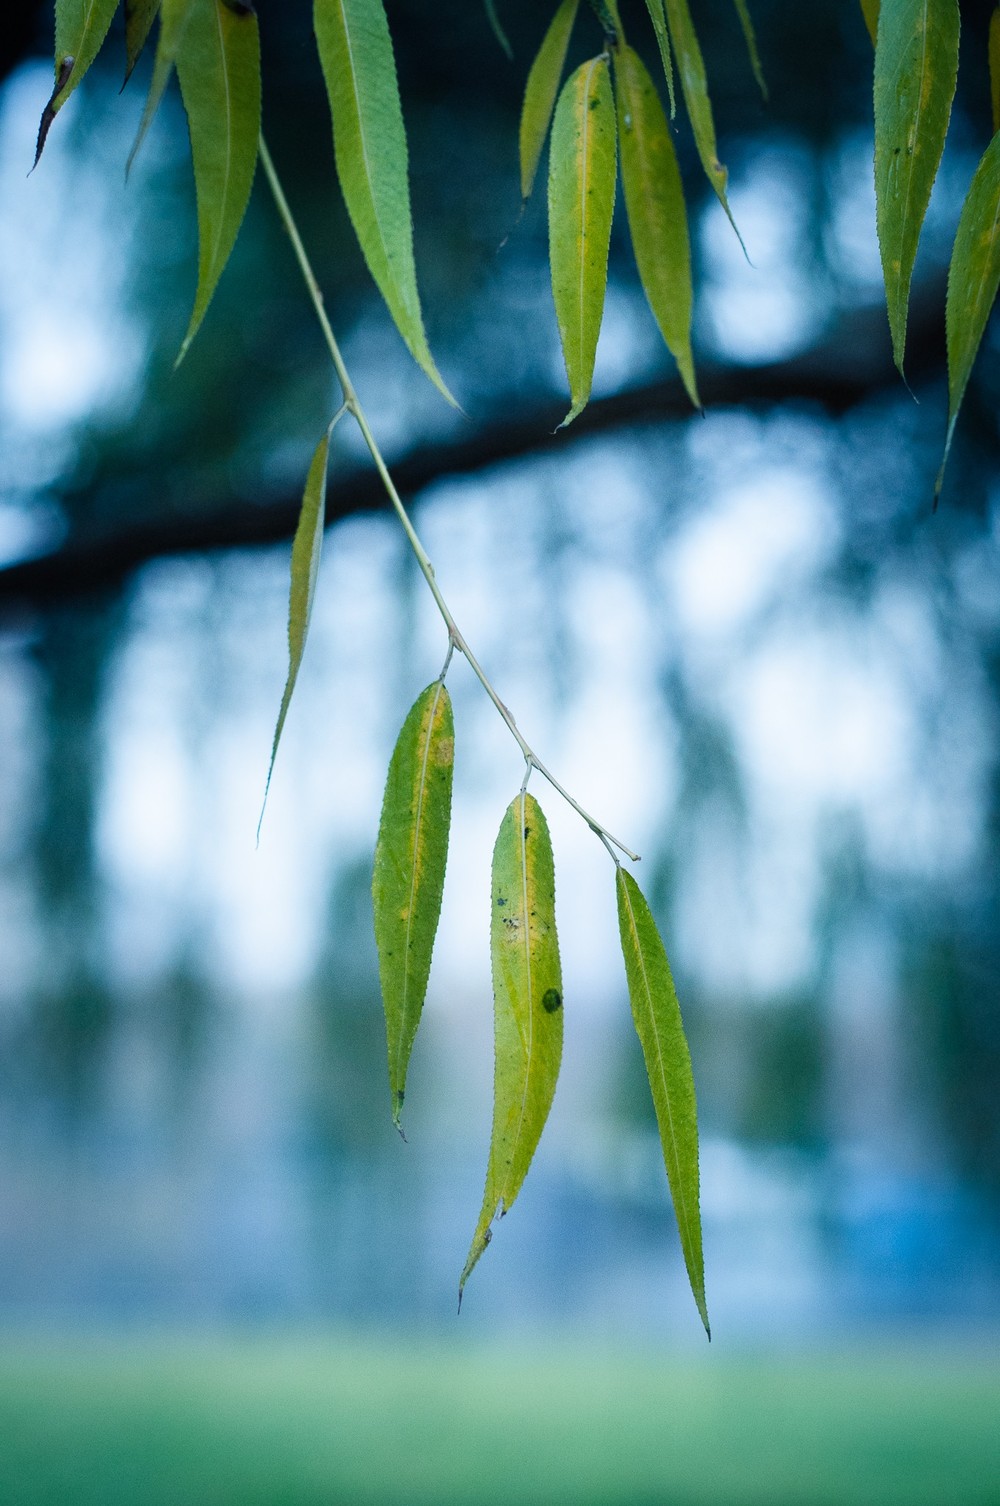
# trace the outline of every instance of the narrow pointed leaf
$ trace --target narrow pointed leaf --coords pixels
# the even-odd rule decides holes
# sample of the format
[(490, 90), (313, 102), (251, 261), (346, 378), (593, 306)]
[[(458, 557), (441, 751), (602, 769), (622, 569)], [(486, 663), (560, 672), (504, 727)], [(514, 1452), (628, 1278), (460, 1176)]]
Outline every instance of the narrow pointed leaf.
[(976, 171), (960, 217), (949, 270), (946, 307), (946, 320), (949, 390), (949, 419), (944, 456), (935, 491), (939, 495), (957, 418), (981, 339), (1000, 285), (1000, 131), (994, 135)]
[(667, 87), (671, 120), (676, 116), (676, 105), (674, 75), (669, 36), (664, 8), (664, 0), (646, 0), (647, 7), (656, 37)]
[(178, 361), (184, 357), (202, 321), (235, 242), (246, 211), (256, 167), (261, 119), (260, 53), (257, 20), (251, 8), (237, 10), (221, 0), (194, 0), (176, 57), (176, 67), (190, 132), (197, 199), (199, 238), (199, 275), (194, 307)]
[(160, 21), (157, 44), (149, 90), (141, 121), (128, 160), (129, 171), (141, 147), (153, 119), (158, 109), (174, 69), (186, 26), (198, 0), (161, 0), (159, 12)]
[(291, 557), (288, 633), (289, 665), (275, 729), (264, 797), (265, 806), (279, 745), (303, 656), (313, 606), (320, 563), (324, 528), (328, 462), (331, 432), (329, 428), (315, 451), (307, 476)]
[(860, 0), (861, 8), (866, 26), (869, 32), (873, 46), (877, 45), (877, 34), (880, 6), (880, 0)]
[(1000, 131), (1000, 5), (991, 16), (989, 32), (988, 50), (993, 130)]
[(499, 45), (509, 60), (513, 60), (513, 50), (498, 16), (494, 0), (484, 0), (484, 7), (490, 27)]
[(493, 855), (491, 898), (491, 947), (494, 997), (495, 1065), (493, 1124), (483, 1205), (460, 1283), (460, 1292), (489, 1241), (491, 1223), (499, 1211), (501, 1217), (513, 1205), (529, 1167), (553, 1100), (562, 1052), (562, 983), (555, 921), (554, 874), (551, 845), (545, 817), (534, 798), (522, 791), (509, 806), (500, 828)]
[(632, 49), (624, 45), (617, 50), (615, 72), (622, 182), (630, 231), (641, 283), (667, 346), (675, 358), (691, 402), (699, 406), (691, 348), (692, 283), (689, 240), (682, 183), (666, 117), (656, 89), (642, 61)]
[(519, 144), (522, 200), (530, 196), (555, 105), (571, 32), (577, 14), (579, 0), (562, 0), (545, 35), (528, 75), (520, 121)]
[(768, 100), (768, 90), (759, 54), (755, 31), (747, 2), (747, 0), (733, 0), (745, 40), (753, 74), (764, 100)]
[(406, 139), (390, 34), (382, 0), (315, 0), (314, 26), (331, 109), (337, 173), (350, 218), (369, 269), (401, 335), (415, 360), (449, 401), (454, 402), (434, 364), (425, 335), (414, 264)]
[(50, 129), (56, 115), (82, 78), (100, 51), (118, 6), (118, 0), (55, 0), (55, 78), (53, 90), (43, 110), (37, 136), (33, 168), (38, 164)]
[(632, 876), (619, 867), (616, 881), (619, 926), (634, 1023), (643, 1051), (685, 1263), (694, 1299), (709, 1337), (710, 1329), (706, 1305), (699, 1196), (698, 1134), (694, 1082), (678, 1001), (665, 949), (645, 899)]
[(728, 172), (718, 158), (714, 122), (703, 58), (687, 0), (664, 0), (671, 41), (677, 58), (681, 85), (698, 153), (707, 177), (735, 229), (727, 197)]
[(450, 696), (440, 679), (423, 691), (407, 716), (392, 754), (384, 796), (373, 873), (374, 921), (387, 1034), (389, 1075), (393, 1120), (399, 1129), (409, 1060), (423, 1008), (442, 899), (450, 825), (454, 755), (454, 729)]
[(903, 372), (909, 291), (920, 233), (943, 150), (957, 78), (959, 35), (959, 9), (957, 0), (896, 0), (881, 7), (875, 58), (874, 107), (875, 131), (875, 178), (877, 223), (895, 365)]
[(597, 344), (603, 315), (616, 175), (616, 118), (607, 60), (603, 55), (580, 66), (563, 87), (556, 108), (551, 141), (548, 193), (550, 263), (554, 301), (573, 405), (562, 424), (569, 424), (584, 408), (590, 395)]
[(144, 48), (160, 5), (160, 0), (125, 0), (126, 54), (126, 82), (131, 75)]

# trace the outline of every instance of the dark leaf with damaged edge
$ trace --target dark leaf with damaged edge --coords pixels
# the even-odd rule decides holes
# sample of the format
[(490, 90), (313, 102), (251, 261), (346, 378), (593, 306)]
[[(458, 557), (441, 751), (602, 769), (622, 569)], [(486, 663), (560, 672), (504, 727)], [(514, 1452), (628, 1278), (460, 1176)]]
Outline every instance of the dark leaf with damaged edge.
[(407, 716), (396, 743), (389, 766), (375, 854), (372, 890), (380, 979), (386, 1023), (389, 1076), (393, 1121), (399, 1129), (408, 1065), (423, 1008), (442, 900), (450, 827), (454, 758), (454, 727), (450, 698), (442, 679), (424, 689)]
[(467, 1279), (490, 1240), (490, 1226), (495, 1216), (509, 1211), (521, 1188), (549, 1113), (559, 1072), (563, 1034), (562, 983), (555, 919), (554, 868), (547, 823), (535, 799), (522, 790), (506, 811), (494, 848), (491, 893), (491, 947), (494, 1000), (495, 1071), (492, 1132), (483, 1204), (459, 1286), (459, 1303)]
[(700, 1210), (697, 1115), (691, 1061), (667, 954), (645, 898), (632, 876), (619, 867), (616, 880), (619, 926), (633, 1019), (641, 1043), (656, 1114), (663, 1155), (692, 1293), (707, 1333), (711, 1337), (706, 1303)]
[(33, 166), (37, 166), (55, 116), (80, 82), (101, 49), (118, 5), (118, 0), (55, 0), (55, 85), (40, 120)]

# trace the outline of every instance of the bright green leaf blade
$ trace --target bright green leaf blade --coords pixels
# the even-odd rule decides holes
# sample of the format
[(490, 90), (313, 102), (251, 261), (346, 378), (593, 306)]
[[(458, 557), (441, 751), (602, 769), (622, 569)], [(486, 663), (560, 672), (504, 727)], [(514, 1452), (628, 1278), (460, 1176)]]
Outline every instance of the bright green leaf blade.
[(493, 1125), (483, 1205), (460, 1283), (459, 1300), (467, 1278), (488, 1244), (492, 1219), (509, 1211), (520, 1190), (550, 1110), (560, 1066), (562, 1047), (562, 983), (555, 921), (554, 870), (549, 833), (543, 813), (534, 798), (522, 791), (512, 802), (503, 818), (493, 854), (491, 901), (491, 947), (494, 996), (495, 1058)]
[(590, 394), (597, 345), (603, 314), (616, 176), (616, 117), (607, 60), (603, 55), (580, 66), (563, 87), (556, 108), (551, 141), (548, 191), (550, 264), (554, 301), (573, 406), (561, 425), (570, 423), (584, 409)]
[(989, 32), (988, 49), (993, 131), (1000, 131), (1000, 5), (991, 16)]
[(125, 0), (126, 56), (126, 82), (132, 73), (144, 48), (160, 5), (160, 0)]
[(728, 172), (718, 158), (714, 122), (703, 59), (687, 0), (664, 0), (671, 41), (677, 58), (682, 89), (698, 153), (707, 177), (735, 229), (726, 193)]
[(768, 100), (768, 90), (761, 62), (753, 23), (746, 0), (733, 0), (745, 40), (753, 74), (763, 98)]
[(994, 135), (976, 171), (960, 216), (949, 270), (946, 307), (946, 322), (949, 386), (949, 418), (945, 450), (935, 490), (939, 494), (960, 407), (983, 334), (1000, 285), (1000, 131)]
[(399, 1129), (409, 1060), (423, 1008), (442, 899), (450, 826), (454, 753), (454, 729), (450, 696), (440, 679), (423, 691), (404, 721), (389, 767), (374, 862), (373, 885), (374, 921), (387, 1034), (389, 1073), (393, 1120)]
[(875, 130), (875, 179), (877, 223), (895, 365), (903, 371), (909, 291), (920, 232), (943, 150), (957, 78), (959, 35), (959, 9), (957, 0), (896, 0), (881, 7), (875, 57), (874, 108)]
[(118, 5), (118, 0), (56, 0), (55, 15), (55, 80), (53, 90), (42, 113), (38, 131), (33, 167), (37, 165), (56, 114), (76, 87), (100, 51)]
[(331, 109), (337, 172), (350, 218), (369, 269), (411, 354), (449, 402), (454, 402), (434, 364), (425, 335), (414, 264), (406, 140), (390, 34), (382, 0), (314, 0), (314, 26)]
[(264, 797), (265, 806), (279, 745), (303, 656), (313, 605), (320, 563), (324, 528), (328, 462), (331, 432), (329, 428), (315, 451), (307, 476), (291, 557), (288, 629), (289, 666), (275, 729)]
[(198, 0), (162, 0), (159, 13), (160, 19), (158, 39), (149, 91), (140, 124), (128, 160), (128, 170), (130, 170), (159, 106), (174, 68), (186, 26)]
[(527, 200), (531, 193), (556, 100), (572, 28), (577, 14), (579, 0), (562, 0), (546, 33), (528, 75), (520, 121), (519, 146), (522, 199)]
[(664, 0), (646, 0), (647, 7), (656, 37), (668, 92), (671, 120), (676, 115), (676, 104), (673, 66), (669, 36), (664, 8)]
[(199, 235), (199, 270), (197, 292), (189, 326), (177, 360), (182, 360), (199, 328), (235, 242), (246, 211), (257, 163), (261, 114), (260, 52), (257, 19), (252, 10), (237, 10), (219, 0), (194, 0), (176, 57), (178, 78), (189, 125), (196, 189)]
[(484, 0), (484, 7), (490, 27), (499, 45), (509, 60), (513, 60), (513, 50), (498, 16), (494, 0)]
[(699, 406), (691, 347), (692, 279), (687, 221), (681, 178), (666, 116), (656, 89), (642, 61), (632, 49), (623, 45), (616, 52), (615, 72), (622, 182), (630, 231), (641, 282), (667, 347), (675, 357), (686, 389), (694, 405)]
[(698, 1137), (695, 1092), (690, 1059), (677, 997), (665, 949), (648, 906), (634, 878), (619, 867), (616, 880), (619, 926), (633, 1019), (641, 1043), (654, 1104), (666, 1169), (678, 1225), (684, 1258), (694, 1299), (709, 1337), (710, 1329), (706, 1305), (699, 1197)]
[(866, 26), (869, 32), (873, 46), (877, 45), (877, 35), (880, 5), (880, 0), (860, 0), (861, 8)]

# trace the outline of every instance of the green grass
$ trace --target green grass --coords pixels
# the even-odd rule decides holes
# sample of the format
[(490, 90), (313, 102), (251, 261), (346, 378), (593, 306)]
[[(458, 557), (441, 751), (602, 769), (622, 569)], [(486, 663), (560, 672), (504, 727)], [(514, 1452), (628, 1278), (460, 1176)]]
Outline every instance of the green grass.
[(887, 1358), (861, 1352), (822, 1358), (735, 1359), (714, 1353), (682, 1360), (558, 1347), (495, 1351), (456, 1346), (366, 1344), (350, 1341), (228, 1341), (10, 1349), (0, 1361), (0, 1501), (9, 1506), (427, 1506), (862, 1506), (1000, 1506), (1000, 1375), (993, 1361), (913, 1350)]

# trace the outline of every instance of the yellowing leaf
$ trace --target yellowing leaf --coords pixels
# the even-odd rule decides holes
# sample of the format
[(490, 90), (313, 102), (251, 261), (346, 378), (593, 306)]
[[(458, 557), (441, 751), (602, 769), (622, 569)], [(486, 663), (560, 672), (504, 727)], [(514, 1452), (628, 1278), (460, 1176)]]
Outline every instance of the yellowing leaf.
[(407, 716), (392, 754), (384, 796), (373, 873), (374, 922), (387, 1033), (389, 1073), (393, 1120), (399, 1129), (409, 1060), (423, 1007), (442, 899), (450, 824), (454, 754), (454, 729), (450, 696), (440, 679), (423, 691)]
[(289, 666), (274, 734), (264, 797), (265, 806), (280, 741), (303, 656), (313, 605), (321, 555), (324, 526), (331, 425), (317, 447), (308, 472), (291, 557), (288, 628)]
[(573, 403), (562, 425), (570, 423), (584, 408), (590, 395), (597, 344), (603, 313), (616, 174), (616, 120), (608, 64), (603, 55), (580, 66), (565, 84), (557, 104), (551, 139), (548, 196), (550, 265), (555, 308)]
[(408, 178), (408, 154), (390, 34), (381, 0), (314, 0), (314, 26), (331, 108), (337, 173), (350, 218), (369, 269), (411, 354), (446, 398), (454, 402), (435, 366), (426, 340), (415, 272)]
[(118, 5), (118, 0), (55, 0), (55, 81), (52, 93), (42, 113), (37, 137), (34, 166), (38, 164), (50, 129), (56, 114), (82, 79), (101, 49)]
[(160, 0), (125, 0), (126, 54), (126, 81), (130, 77), (147, 41), (154, 20), (159, 9)]
[(895, 364), (902, 374), (903, 368), (909, 292), (918, 241), (945, 140), (957, 76), (959, 33), (958, 0), (896, 0), (881, 7), (875, 57), (874, 107), (875, 129), (875, 177), (877, 224)]
[(949, 270), (946, 307), (946, 322), (949, 386), (949, 418), (945, 450), (935, 490), (939, 493), (958, 415), (979, 345), (1000, 285), (1000, 131), (994, 135), (976, 171), (960, 217)]
[(718, 159), (714, 122), (703, 59), (687, 0), (664, 0), (671, 41), (677, 57), (681, 85), (699, 156), (708, 179), (732, 223), (726, 191), (728, 175), (726, 169)]
[(877, 44), (877, 34), (880, 6), (880, 0), (860, 0), (861, 8), (866, 26), (869, 32), (873, 46)]
[(632, 49), (623, 45), (617, 49), (615, 67), (622, 182), (631, 236), (641, 283), (667, 346), (675, 358), (692, 403), (699, 406), (691, 348), (692, 283), (688, 231), (681, 178), (665, 114), (658, 93), (642, 61)]
[(189, 125), (196, 188), (199, 234), (199, 276), (194, 308), (178, 360), (182, 360), (201, 323), (237, 237), (247, 207), (257, 162), (261, 112), (260, 54), (257, 19), (250, 7), (237, 9), (221, 0), (193, 0), (176, 57), (176, 69)]
[(674, 77), (669, 36), (664, 8), (664, 0), (646, 0), (647, 7), (656, 37), (668, 92), (671, 119), (675, 117), (676, 107)]
[(753, 74), (763, 98), (767, 101), (768, 91), (759, 54), (754, 27), (746, 0), (733, 0), (746, 44)]
[(988, 49), (993, 131), (1000, 131), (1000, 5), (991, 16), (989, 32)]
[(571, 32), (580, 0), (562, 0), (545, 35), (528, 75), (520, 122), (519, 145), (522, 200), (530, 196), (556, 100)]
[(706, 1303), (699, 1198), (698, 1137), (695, 1093), (689, 1053), (674, 984), (664, 946), (643, 895), (632, 876), (619, 867), (616, 880), (619, 926), (633, 1019), (642, 1046), (685, 1263), (694, 1299), (709, 1337), (710, 1331)]
[(562, 984), (555, 919), (553, 858), (546, 820), (535, 799), (522, 791), (507, 808), (493, 853), (491, 900), (491, 946), (494, 997), (495, 1065), (493, 1125), (483, 1205), (460, 1283), (459, 1297), (472, 1270), (489, 1242), (492, 1219), (510, 1210), (524, 1180), (545, 1123), (555, 1091), (562, 1051)]

